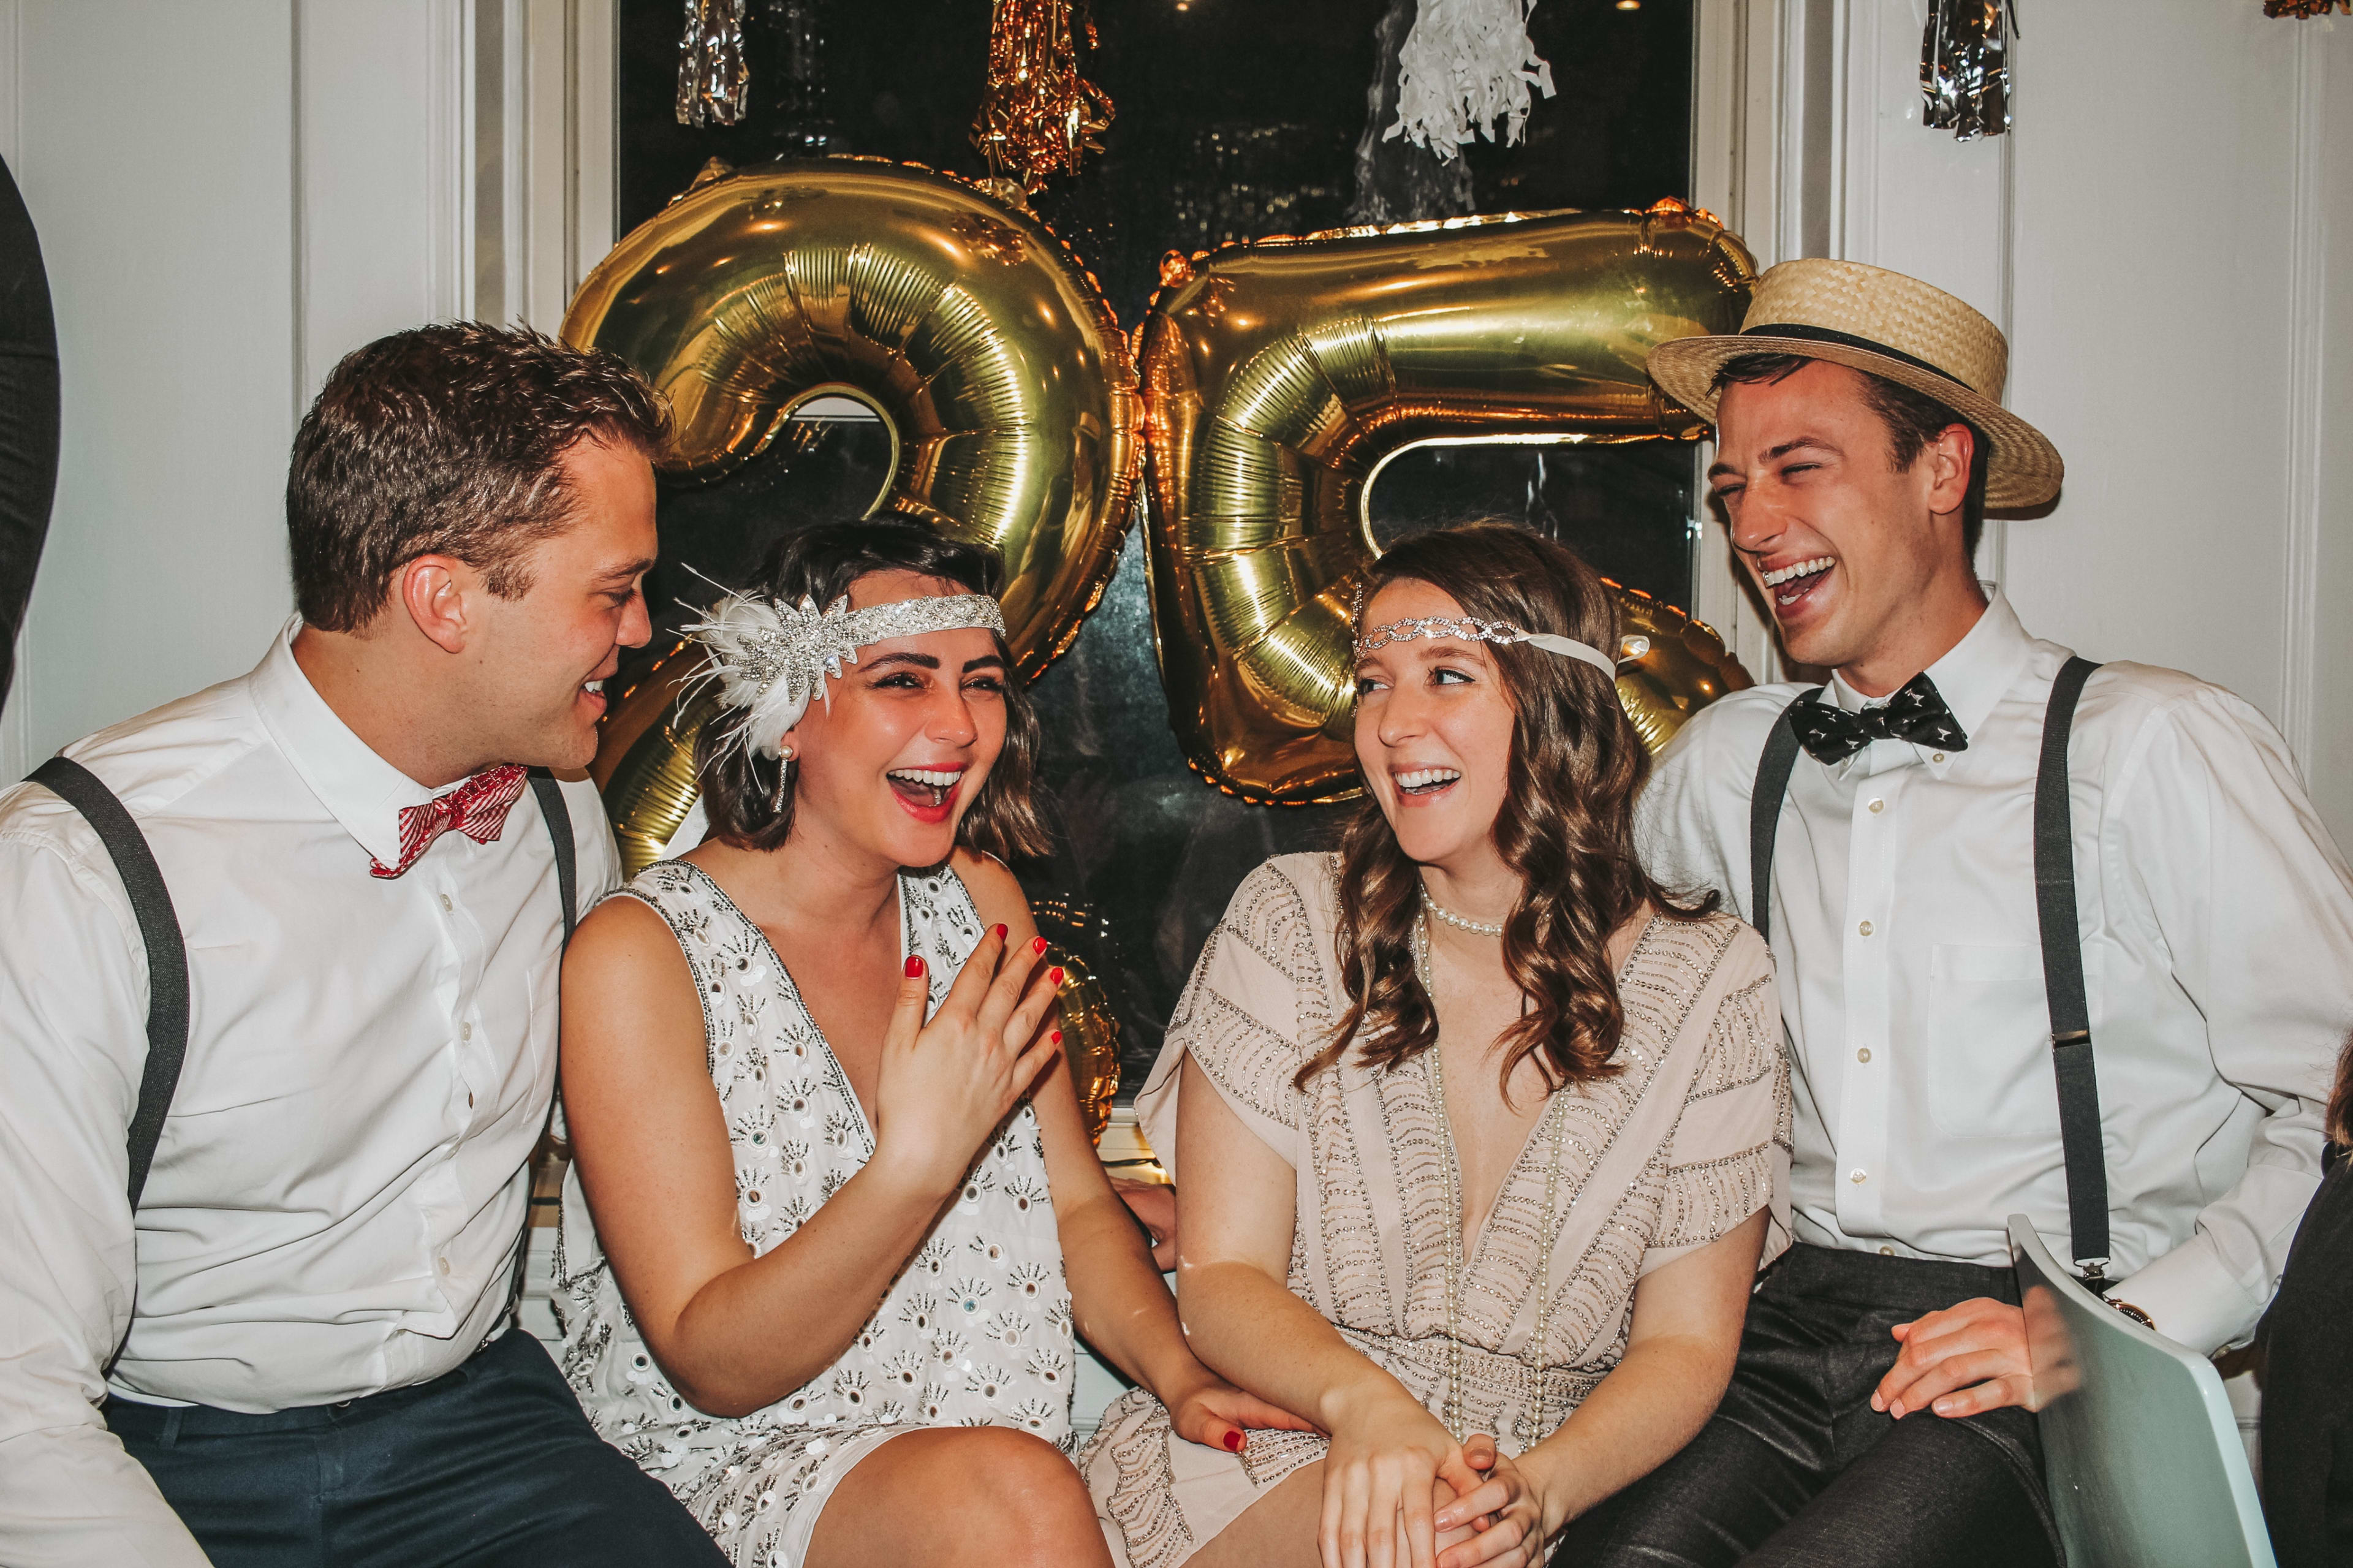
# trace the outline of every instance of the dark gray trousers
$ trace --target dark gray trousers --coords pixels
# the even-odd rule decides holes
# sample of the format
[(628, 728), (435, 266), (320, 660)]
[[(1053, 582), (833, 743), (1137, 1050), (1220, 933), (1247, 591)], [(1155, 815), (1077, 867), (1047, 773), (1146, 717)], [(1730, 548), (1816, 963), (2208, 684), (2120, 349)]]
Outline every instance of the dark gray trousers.
[(1723, 1568), (1735, 1564), (1957, 1568), (1996, 1563), (2028, 1568), (2059, 1564), (2062, 1554), (2044, 1493), (2036, 1418), (2016, 1407), (1953, 1421), (1925, 1411), (1898, 1421), (1870, 1409), (1869, 1396), (1901, 1351), (1891, 1326), (1981, 1295), (2014, 1303), (2020, 1299), (2013, 1271), (1799, 1246), (1775, 1263), (1752, 1298), (1734, 1379), (1716, 1414), (1687, 1447), (1656, 1471), (1570, 1526), (1551, 1558), (1555, 1568)]
[(527, 1564), (533, 1568), (725, 1568), (725, 1556), (663, 1485), (597, 1436), (543, 1346), (522, 1330), (511, 1330), (456, 1370), (427, 1384), (335, 1405), (252, 1415), (205, 1407), (167, 1408), (110, 1398), (103, 1415), (218, 1568), (417, 1568)]

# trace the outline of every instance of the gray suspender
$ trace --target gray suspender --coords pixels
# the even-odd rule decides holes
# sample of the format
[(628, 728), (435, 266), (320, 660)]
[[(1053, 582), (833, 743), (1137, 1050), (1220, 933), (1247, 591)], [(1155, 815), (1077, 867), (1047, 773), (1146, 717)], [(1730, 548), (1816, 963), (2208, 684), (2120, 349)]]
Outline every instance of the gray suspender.
[(142, 834), (115, 795), (88, 769), (65, 756), (54, 756), (29, 774), (27, 781), (47, 787), (82, 815), (96, 831), (119, 873), (139, 926), (148, 962), (150, 996), (146, 1025), (149, 1046), (135, 1110), (128, 1129), (130, 1206), (135, 1213), (184, 1061), (189, 1021), (189, 984), (185, 944), (169, 892)]
[[(150, 1043), (136, 1109), (127, 1131), (130, 1205), (135, 1213), (183, 1066), (189, 1026), (189, 983), (185, 942), (167, 888), (142, 833), (114, 795), (87, 767), (58, 755), (42, 763), (26, 780), (49, 789), (83, 816), (99, 836), (119, 873), (138, 922), (148, 962), (150, 994), (146, 1030)], [(543, 769), (533, 769), (529, 780), (554, 844), (565, 942), (576, 924), (576, 850), (569, 814), (557, 781)]]
[[(2074, 711), (2085, 681), (2097, 665), (2071, 657), (2057, 676), (2046, 710), (2034, 803), (2034, 857), (2038, 913), (2071, 1224), (2071, 1248), (2079, 1270), (2094, 1289), (2104, 1289), (2111, 1243), (2100, 1112), (2082, 960), (2072, 841), (2067, 752)], [(1769, 940), (1771, 876), (1778, 818), (1800, 746), (1793, 725), (1797, 707), (1818, 699), (1820, 687), (1800, 693), (1777, 718), (1761, 755), (1752, 795), (1750, 824), (1752, 924)]]

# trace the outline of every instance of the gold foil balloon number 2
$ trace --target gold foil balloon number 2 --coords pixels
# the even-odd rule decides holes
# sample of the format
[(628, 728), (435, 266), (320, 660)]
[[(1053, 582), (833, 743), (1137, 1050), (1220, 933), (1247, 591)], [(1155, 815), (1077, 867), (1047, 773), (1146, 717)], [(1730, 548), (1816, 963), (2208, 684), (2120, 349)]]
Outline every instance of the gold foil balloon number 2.
[[(617, 351), (670, 399), (678, 437), (659, 466), (675, 479), (720, 479), (763, 450), (798, 408), (823, 395), (849, 395), (881, 414), (892, 437), (892, 470), (876, 503), (997, 549), (1008, 568), (1004, 608), (1017, 664), (1032, 679), (1070, 645), (1116, 564), (1149, 432), (1150, 589), (1169, 720), (1192, 766), (1222, 789), (1254, 801), (1303, 803), (1350, 793), (1348, 615), (1361, 571), (1376, 555), (1364, 505), (1380, 464), (1408, 446), (1451, 440), (1632, 440), (1698, 435), (1698, 419), (1661, 398), (1643, 373), (1647, 349), (1668, 337), (1738, 330), (1754, 271), (1746, 249), (1714, 220), (1668, 203), (1648, 214), (1555, 214), (1362, 229), (1232, 246), (1169, 268), (1142, 336), (1143, 378), (1093, 278), (1037, 220), (953, 176), (883, 160), (842, 158), (710, 174), (619, 244), (582, 285), (563, 326), (568, 342)], [(614, 707), (595, 769), (631, 873), (661, 853), (694, 804), (691, 749), (710, 701), (679, 712), (674, 699), (699, 659), (678, 649)], [(1649, 649), (1620, 675), (1620, 691), (1653, 745), (1720, 691), (1747, 683), (1710, 631), (1630, 592), (1620, 603)], [(1113, 1027), (1064, 1008), (1083, 1035)]]

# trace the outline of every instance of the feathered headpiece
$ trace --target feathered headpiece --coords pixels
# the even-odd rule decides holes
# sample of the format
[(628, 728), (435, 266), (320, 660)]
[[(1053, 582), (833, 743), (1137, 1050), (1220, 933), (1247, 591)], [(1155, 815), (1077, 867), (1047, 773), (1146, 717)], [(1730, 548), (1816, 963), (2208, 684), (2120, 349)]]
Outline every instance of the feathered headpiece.
[(819, 612), (812, 597), (804, 596), (797, 609), (786, 602), (739, 593), (724, 594), (702, 620), (684, 628), (710, 656), (708, 679), (717, 682), (722, 704), (741, 713), (729, 740), (754, 756), (777, 759), (781, 736), (799, 721), (812, 695), (823, 689), (825, 677), (840, 678), (844, 663), (856, 664), (859, 647), (889, 639), (953, 629), (984, 628), (1003, 636), (1006, 628), (997, 601), (979, 594), (914, 597), (851, 611), (845, 595)]

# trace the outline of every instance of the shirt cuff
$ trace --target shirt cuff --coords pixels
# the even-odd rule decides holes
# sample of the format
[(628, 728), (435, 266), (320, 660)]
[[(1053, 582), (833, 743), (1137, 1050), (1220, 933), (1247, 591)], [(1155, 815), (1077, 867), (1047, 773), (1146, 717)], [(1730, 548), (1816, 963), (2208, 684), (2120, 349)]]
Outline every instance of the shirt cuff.
[(2109, 1297), (2136, 1305), (2149, 1315), (2160, 1333), (2205, 1355), (2245, 1342), (2253, 1335), (2267, 1300), (2243, 1287), (2220, 1257), (2208, 1235), (2200, 1230), (2177, 1247), (2111, 1289)]

